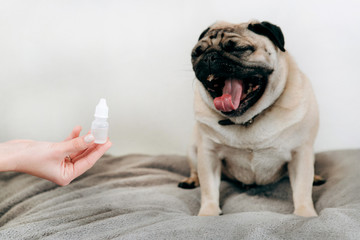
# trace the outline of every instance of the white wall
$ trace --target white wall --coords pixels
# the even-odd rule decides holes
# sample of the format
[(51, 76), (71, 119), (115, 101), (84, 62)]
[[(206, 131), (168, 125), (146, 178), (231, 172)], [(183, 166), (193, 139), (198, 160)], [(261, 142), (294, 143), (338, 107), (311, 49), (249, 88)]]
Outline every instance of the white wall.
[(81, 124), (87, 132), (93, 119), (94, 108), (101, 96), (107, 98), (110, 109), (110, 136), (113, 143), (111, 154), (140, 153), (170, 153), (185, 154), (191, 133), (193, 121), (192, 104), (192, 85), (195, 80), (190, 61), (190, 52), (202, 30), (217, 20), (224, 20), (237, 23), (252, 19), (267, 20), (280, 26), (285, 36), (286, 48), (295, 58), (302, 69), (312, 80), (321, 110), (321, 126), (316, 145), (316, 151), (343, 148), (355, 148), (360, 146), (360, 116), (359, 105), (360, 78), (359, 74), (360, 38), (360, 1), (335, 1), (223, 1), (159, 1), (47, 0), (0, 1), (0, 142), (18, 138), (26, 138), (51, 141), (59, 141), (67, 136), (74, 125)]

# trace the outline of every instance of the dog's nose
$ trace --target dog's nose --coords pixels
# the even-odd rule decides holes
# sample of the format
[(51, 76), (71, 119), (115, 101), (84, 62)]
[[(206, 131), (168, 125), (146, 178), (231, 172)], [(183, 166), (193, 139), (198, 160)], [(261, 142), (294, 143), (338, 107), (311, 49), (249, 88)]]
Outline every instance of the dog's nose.
[(218, 54), (219, 53), (214, 52), (210, 52), (212, 53), (209, 53), (205, 56), (204, 61), (208, 63), (213, 63), (220, 58)]

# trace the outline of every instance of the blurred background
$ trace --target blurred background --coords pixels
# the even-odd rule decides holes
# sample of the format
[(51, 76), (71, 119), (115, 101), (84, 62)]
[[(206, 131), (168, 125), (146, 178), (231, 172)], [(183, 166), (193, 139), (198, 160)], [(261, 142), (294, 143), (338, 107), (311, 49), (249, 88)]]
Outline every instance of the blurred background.
[(360, 89), (359, 65), (360, 49), (360, 2), (347, 0), (335, 1), (269, 1), (265, 0), (233, 1), (221, 0), (217, 1), (125, 0), (120, 1), (102, 0), (0, 0), (0, 142), (16, 139), (31, 139), (47, 141), (60, 141), (67, 136), (75, 125), (83, 126), (83, 134), (89, 131), (96, 105), (101, 97), (106, 98), (109, 106), (110, 138), (114, 145), (109, 152), (115, 155), (134, 153), (163, 154), (185, 154), (190, 140), (194, 121), (193, 110), (193, 84), (195, 79), (190, 60), (190, 53), (202, 31), (217, 20), (239, 23), (254, 19), (269, 21), (281, 27), (285, 37), (285, 47), (293, 56), (303, 71), (311, 80), (319, 103), (321, 120), (319, 132), (315, 147), (316, 152), (333, 149), (360, 148), (360, 102), (358, 98)]

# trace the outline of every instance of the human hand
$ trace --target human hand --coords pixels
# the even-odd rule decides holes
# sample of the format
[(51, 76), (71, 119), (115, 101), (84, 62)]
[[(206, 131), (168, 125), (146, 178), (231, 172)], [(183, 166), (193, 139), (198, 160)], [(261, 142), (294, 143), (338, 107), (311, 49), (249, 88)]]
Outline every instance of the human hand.
[(62, 186), (69, 184), (74, 179), (79, 176), (92, 167), (101, 156), (110, 148), (112, 144), (109, 140), (104, 144), (101, 145), (93, 143), (94, 139), (93, 135), (89, 134), (85, 136), (79, 137), (81, 127), (77, 125), (69, 136), (65, 141), (57, 143), (47, 142), (43, 142), (28, 140), (16, 140), (0, 144), (0, 157), (7, 154), (9, 161), (6, 169), (26, 173), (49, 180)]

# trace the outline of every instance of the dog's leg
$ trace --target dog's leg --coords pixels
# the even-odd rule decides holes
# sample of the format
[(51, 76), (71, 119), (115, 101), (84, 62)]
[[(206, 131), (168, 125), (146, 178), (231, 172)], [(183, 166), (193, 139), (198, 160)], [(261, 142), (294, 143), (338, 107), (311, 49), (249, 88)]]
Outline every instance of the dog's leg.
[(293, 154), (292, 161), (288, 165), (289, 175), (292, 189), (293, 193), (294, 210), (294, 214), (306, 217), (317, 216), (312, 199), (312, 186), (314, 178), (314, 154), (311, 146), (303, 146), (296, 150)]
[(197, 187), (200, 185), (199, 182), (197, 170), (197, 159), (196, 161), (197, 153), (197, 147), (194, 145), (190, 147), (188, 153), (188, 160), (190, 167), (190, 177), (183, 179), (180, 183), (179, 181), (178, 187), (186, 189), (192, 189)]
[(219, 191), (221, 176), (221, 165), (220, 161), (216, 155), (213, 150), (209, 150), (206, 146), (212, 145), (209, 143), (202, 141), (198, 148), (198, 169), (199, 177), (201, 188), (201, 206), (198, 216), (218, 216), (221, 212), (219, 205)]

